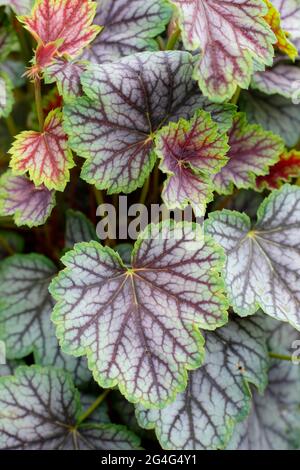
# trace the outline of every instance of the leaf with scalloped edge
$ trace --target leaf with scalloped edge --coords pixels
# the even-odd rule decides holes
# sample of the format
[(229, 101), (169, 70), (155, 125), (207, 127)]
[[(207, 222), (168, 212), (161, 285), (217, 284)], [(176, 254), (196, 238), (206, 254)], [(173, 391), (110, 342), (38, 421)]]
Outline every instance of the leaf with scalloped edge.
[(200, 93), (197, 83), (192, 80), (194, 60), (190, 53), (177, 51), (173, 52), (141, 53), (124, 58), (119, 61), (100, 66), (92, 65), (83, 75), (81, 80), (87, 97), (78, 98), (75, 102), (67, 105), (64, 109), (64, 127), (69, 137), (69, 144), (80, 156), (86, 159), (81, 175), (83, 179), (101, 189), (108, 189), (108, 193), (124, 192), (128, 193), (143, 185), (155, 162), (154, 141), (155, 133), (170, 121), (177, 121), (180, 117), (189, 119), (200, 108), (209, 109), (225, 127), (230, 123), (234, 110), (232, 106), (222, 107), (210, 104)]
[(281, 63), (263, 72), (258, 72), (252, 77), (251, 87), (269, 95), (278, 94), (285, 97), (289, 99), (293, 99), (297, 90), (295, 86), (298, 82), (298, 90), (300, 87), (300, 68), (292, 65), (286, 64)]
[(43, 184), (50, 190), (55, 189), (63, 192), (67, 183), (70, 179), (70, 169), (74, 167), (74, 163), (72, 153), (68, 145), (68, 139), (63, 129), (62, 122), (62, 113), (59, 108), (51, 111), (45, 120), (43, 132), (29, 131), (25, 131), (16, 136), (15, 140), (9, 152), (11, 155), (10, 165), (14, 173), (21, 175), (28, 172), (31, 179), (37, 187)]
[(88, 420), (80, 423), (79, 419), (84, 411), (80, 401), (80, 395), (68, 374), (61, 370), (52, 368), (42, 368), (38, 366), (19, 367), (14, 376), (0, 378), (0, 449), (21, 450), (128, 450), (139, 448), (140, 440), (123, 426), (111, 424), (96, 424)]
[(264, 18), (270, 26), (276, 37), (277, 41), (275, 47), (285, 54), (289, 56), (291, 60), (295, 60), (298, 55), (298, 51), (294, 44), (288, 39), (289, 35), (287, 32), (282, 29), (280, 12), (276, 8), (269, 0), (264, 0), (268, 8), (268, 11)]
[(6, 376), (13, 375), (16, 368), (21, 365), (25, 365), (24, 364), (21, 360), (9, 360), (5, 362), (7, 363), (5, 364), (0, 364), (0, 377), (4, 377)]
[(256, 181), (257, 188), (260, 190), (266, 188), (271, 189), (269, 190), (278, 189), (284, 182), (290, 182), (292, 178), (300, 178), (300, 152), (295, 150), (291, 150), (290, 152), (284, 152), (281, 156), (279, 161), (275, 165), (270, 168), (268, 175), (258, 177)]
[(201, 49), (202, 53), (199, 64), (195, 72), (202, 90), (212, 101), (224, 101), (232, 97), (237, 87), (248, 88), (253, 70), (253, 60), (262, 65), (271, 65), (274, 52), (273, 45), (276, 41), (276, 37), (263, 17), (267, 13), (267, 8), (261, 0), (171, 0), (179, 8), (184, 45), (189, 50)]
[(172, 450), (204, 450), (221, 449), (226, 446), (233, 432), (235, 424), (247, 417), (251, 407), (251, 396), (249, 384), (254, 384), (262, 393), (267, 383), (267, 372), (269, 361), (264, 330), (258, 318), (254, 317), (249, 319), (237, 319), (230, 321), (228, 325), (213, 333), (209, 332), (205, 336), (206, 350), (206, 358), (203, 366), (189, 374), (188, 388), (176, 397), (175, 401), (161, 410), (147, 410), (138, 405), (136, 413), (140, 425), (148, 429), (155, 428), (156, 434), (163, 449)]
[(15, 223), (19, 226), (24, 225), (31, 227), (35, 227), (44, 224), (50, 215), (55, 204), (55, 195), (54, 191), (50, 191), (44, 186), (37, 187), (26, 177), (13, 175), (11, 171), (8, 171), (0, 177), (0, 215), (5, 216), (13, 215)]
[(158, 50), (158, 43), (154, 40), (159, 34), (163, 33), (172, 15), (172, 9), (167, 0), (129, 0), (113, 0), (98, 0), (98, 7), (95, 19), (95, 23), (103, 27), (100, 33), (89, 47), (85, 49), (83, 57), (91, 62), (98, 63), (110, 62), (121, 57), (148, 50), (153, 51)]
[[(300, 104), (294, 104), (289, 100), (282, 96), (278, 95), (269, 96), (259, 92), (251, 90), (252, 91), (242, 92), (239, 102), (241, 109), (246, 112), (247, 118), (250, 122), (260, 124), (263, 128), (281, 136), (288, 147), (292, 147), (296, 145), (300, 137)], [(299, 97), (297, 92), (297, 98)]]
[(13, 85), (9, 77), (6, 73), (2, 72), (0, 72), (0, 117), (8, 117), (12, 110), (14, 102), (13, 87)]
[[(0, 32), (0, 63), (4, 62), (8, 55), (12, 52), (18, 51), (19, 47), (18, 39), (15, 32), (11, 26), (5, 26), (1, 25)], [(1, 6), (1, 1), (0, 4)]]
[(0, 6), (8, 6), (12, 8), (18, 15), (21, 15), (30, 14), (32, 8), (35, 1), (36, 0), (0, 0)]
[(50, 84), (56, 82), (58, 89), (60, 95), (63, 96), (65, 101), (69, 101), (76, 97), (82, 96), (83, 92), (80, 80), (82, 74), (86, 69), (86, 63), (83, 61), (69, 61), (64, 58), (58, 58), (50, 64), (44, 71), (44, 75), (45, 83)]
[(35, 4), (30, 16), (24, 16), (19, 18), (26, 28), (36, 40), (40, 49), (40, 56), (44, 57), (42, 50), (48, 48), (51, 44), (55, 45), (52, 57), (49, 57), (48, 62), (43, 61), (42, 67), (45, 67), (51, 63), (54, 55), (61, 56), (67, 56), (72, 58), (80, 54), (85, 47), (94, 39), (101, 29), (101, 27), (92, 24), (96, 13), (96, 3), (89, 0), (38, 0)]
[(280, 13), (281, 19), (281, 23), (283, 28), (289, 35), (292, 41), (298, 48), (300, 51), (300, 0), (272, 0), (272, 2), (277, 9)]
[(35, 362), (39, 364), (53, 366), (64, 369), (72, 373), (76, 384), (81, 385), (86, 383), (92, 378), (85, 360), (64, 354), (60, 348), (55, 333), (55, 329), (50, 318), (54, 303), (48, 291), (48, 287), (52, 278), (56, 275), (57, 270), (53, 263), (46, 257), (36, 254), (28, 255), (13, 255), (0, 263), (0, 339), (6, 343), (6, 354), (9, 359), (17, 359), (25, 357), (31, 353), (34, 353)]
[(226, 154), (229, 149), (227, 135), (220, 134), (218, 125), (213, 121), (207, 112), (199, 110), (189, 122), (181, 118), (177, 123), (171, 123), (160, 131), (156, 137), (155, 151), (161, 160), (160, 169), (168, 175), (162, 194), (163, 201), (169, 209), (179, 208), (183, 209), (190, 203), (198, 216), (204, 216), (207, 203), (213, 199), (213, 186), (211, 182), (212, 175), (218, 172), (227, 162)]
[(171, 220), (159, 225), (151, 225), (139, 236), (132, 253), (131, 267), (126, 267), (116, 252), (95, 242), (78, 244), (61, 259), (67, 268), (50, 284), (50, 292), (57, 301), (52, 318), (57, 327), (57, 334), (64, 351), (76, 356), (87, 354), (89, 367), (93, 372), (94, 377), (102, 387), (113, 387), (117, 385), (129, 401), (138, 402), (150, 407), (162, 407), (173, 399), (176, 393), (186, 388), (187, 374), (186, 369), (194, 369), (201, 364), (203, 357), (203, 339), (198, 328), (213, 329), (224, 324), (227, 319), (225, 299), (222, 294), (223, 285), (218, 273), (223, 263), (223, 256), (211, 239), (204, 239), (201, 227), (192, 223), (174, 224)]
[(71, 210), (67, 210), (66, 217), (65, 242), (65, 248), (73, 248), (74, 245), (79, 242), (88, 242), (92, 240), (97, 240), (96, 229), (92, 223), (82, 212)]
[(238, 113), (233, 120), (233, 125), (229, 132), (229, 142), (228, 162), (217, 174), (212, 177), (214, 187), (219, 194), (230, 194), (233, 190), (234, 186), (245, 189), (255, 187), (256, 176), (267, 174), (271, 165), (277, 162), (284, 149), (283, 141), (277, 136), (271, 133), (266, 131), (257, 125), (249, 124), (244, 113)]
[[(264, 395), (259, 395), (254, 389), (252, 409), (249, 417), (243, 422), (238, 424), (228, 447), (233, 450), (278, 450), (299, 449), (300, 443), (300, 370), (299, 365), (276, 359), (272, 359), (269, 374), (269, 383)], [(288, 325), (279, 322), (272, 319), (266, 319), (265, 329), (269, 337), (268, 341), (270, 350), (285, 355), (292, 355), (295, 351), (291, 348), (293, 341), (300, 340), (299, 333)]]
[(282, 321), (288, 322), (297, 329), (300, 329), (300, 239), (299, 235), (300, 225), (300, 188), (286, 184), (279, 190), (275, 190), (263, 202), (257, 211), (257, 222), (252, 229), (250, 219), (246, 214), (225, 210), (211, 213), (206, 224), (206, 231), (224, 248), (227, 258), (224, 270), (224, 277), (229, 300), (236, 313), (242, 316), (250, 315), (256, 312), (259, 307), (268, 315)]

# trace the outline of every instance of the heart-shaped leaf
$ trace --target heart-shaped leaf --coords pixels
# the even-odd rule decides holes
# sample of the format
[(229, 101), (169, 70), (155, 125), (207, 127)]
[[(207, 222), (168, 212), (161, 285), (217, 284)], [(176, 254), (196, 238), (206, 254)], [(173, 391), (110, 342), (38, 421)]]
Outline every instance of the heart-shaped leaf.
[[(197, 109), (211, 107), (200, 93), (197, 85), (192, 79), (194, 60), (188, 52), (171, 52), (143, 53), (124, 58), (117, 62), (98, 66), (92, 66), (83, 74), (82, 81), (85, 92), (89, 98), (83, 97), (65, 107), (65, 129), (69, 136), (69, 144), (79, 155), (87, 159), (82, 169), (82, 178), (100, 189), (108, 189), (108, 193), (124, 192), (128, 193), (141, 186), (149, 174), (155, 162), (154, 143), (155, 133), (170, 121), (176, 121), (180, 118), (191, 118)], [(215, 113), (225, 127), (232, 118), (232, 107), (228, 108), (213, 107), (212, 117)], [(136, 90), (133, 97), (131, 89)]]
[(0, 117), (8, 117), (12, 110), (14, 102), (13, 89), (13, 85), (10, 79), (6, 73), (2, 72), (0, 74)]
[[(279, 95), (268, 96), (259, 92), (253, 91), (243, 92), (239, 101), (240, 108), (245, 111), (249, 122), (260, 124), (264, 129), (269, 130), (276, 134), (280, 135), (288, 147), (292, 147), (296, 145), (300, 137), (300, 104), (293, 104), (293, 102)], [(299, 93), (296, 88), (296, 98), (299, 99)]]
[(292, 40), (297, 46), (299, 51), (300, 47), (300, 4), (299, 0), (272, 0), (272, 2), (279, 11), (281, 18), (281, 23), (284, 30), (288, 32)]
[(252, 88), (257, 89), (266, 94), (271, 95), (278, 94), (285, 97), (289, 99), (293, 99), (297, 90), (294, 83), (298, 84), (298, 88), (300, 88), (300, 69), (292, 65), (286, 64), (281, 63), (272, 68), (265, 70), (267, 71), (255, 73), (253, 77), (251, 84)]
[(9, 6), (19, 15), (24, 15), (29, 14), (31, 10), (35, 0), (0, 0), (0, 6), (5, 5)]
[(33, 352), (36, 362), (43, 365), (51, 365), (62, 368), (71, 372), (77, 384), (87, 383), (91, 377), (85, 360), (75, 358), (65, 354), (60, 350), (53, 325), (50, 320), (51, 312), (53, 308), (53, 301), (48, 292), (48, 287), (50, 282), (57, 270), (51, 261), (44, 257), (36, 254), (30, 255), (14, 255), (1, 262), (0, 267), (0, 339), (6, 343), (6, 354), (9, 359), (22, 358)]
[(242, 113), (238, 113), (234, 119), (232, 127), (229, 132), (229, 143), (228, 162), (217, 174), (212, 177), (215, 188), (220, 194), (230, 194), (235, 186), (239, 188), (248, 188), (255, 187), (256, 176), (267, 174), (271, 165), (277, 162), (284, 149), (283, 141), (277, 136), (264, 130), (260, 126), (247, 124), (246, 116)]
[(74, 165), (72, 154), (68, 146), (68, 140), (62, 126), (62, 114), (60, 109), (55, 109), (49, 113), (45, 121), (43, 132), (29, 131), (24, 131), (17, 136), (9, 152), (12, 157), (10, 161), (10, 165), (15, 174), (24, 174), (29, 172), (30, 177), (36, 186), (44, 185), (50, 190), (54, 189), (63, 191), (70, 178), (70, 170)]
[(300, 189), (294, 186), (286, 185), (279, 190), (275, 191), (263, 201), (258, 211), (258, 219), (256, 224), (252, 229), (249, 217), (244, 214), (227, 210), (211, 213), (207, 222), (206, 229), (225, 250), (227, 258), (224, 274), (229, 299), (236, 313), (242, 316), (250, 315), (256, 312), (260, 306), (265, 313), (279, 320), (291, 323), (295, 328), (300, 329), (300, 241), (299, 233), (300, 227)]
[(19, 367), (14, 376), (0, 378), (0, 449), (23, 450), (127, 450), (139, 448), (139, 439), (123, 426), (111, 424), (97, 424), (87, 421), (81, 424), (79, 420), (83, 410), (81, 405), (79, 392), (74, 386), (69, 375), (58, 369), (34, 367)]
[(55, 204), (55, 194), (53, 191), (49, 191), (45, 186), (36, 187), (27, 177), (13, 175), (11, 171), (8, 171), (0, 177), (0, 214), (3, 216), (13, 215), (16, 225), (25, 225), (32, 227), (43, 225), (50, 215)]
[[(23, 23), (25, 28), (29, 31), (39, 44), (41, 58), (46, 55), (42, 52), (47, 50), (51, 44), (55, 45), (55, 49), (57, 55), (61, 56), (65, 55), (71, 57), (77, 56), (96, 36), (102, 28), (96, 25), (92, 25), (96, 11), (96, 3), (89, 0), (39, 0), (35, 5), (30, 16), (19, 17)], [(41, 64), (44, 67), (51, 63), (52, 59), (50, 56), (48, 61)]]
[(164, 185), (162, 196), (163, 200), (169, 209), (179, 208), (183, 209), (190, 202), (196, 214), (202, 217), (205, 213), (206, 204), (213, 199), (213, 186), (211, 182), (212, 175), (218, 172), (227, 162), (226, 153), (229, 148), (227, 144), (227, 135), (219, 133), (219, 128), (212, 120), (209, 114), (204, 111), (198, 111), (190, 121), (180, 120), (176, 123), (171, 123), (160, 131), (156, 138), (156, 152), (161, 159), (160, 169), (169, 175)]
[(259, 390), (263, 391), (267, 383), (268, 356), (264, 331), (258, 319), (252, 318), (248, 320), (235, 320), (219, 330), (205, 335), (206, 345), (206, 358), (202, 367), (190, 373), (188, 386), (185, 392), (178, 395), (175, 402), (160, 410), (145, 410), (141, 406), (137, 406), (137, 415), (140, 425), (149, 429), (155, 428), (161, 446), (165, 449), (191, 450), (218, 449), (225, 447), (233, 432), (234, 424), (246, 417), (251, 407), (251, 395), (249, 391), (249, 383), (255, 384)]
[[(269, 372), (269, 383), (264, 395), (258, 394), (254, 389), (253, 394), (253, 399), (252, 410), (249, 417), (243, 422), (237, 425), (235, 431), (228, 448), (230, 449), (253, 450), (278, 450), (299, 449), (300, 443), (300, 372), (299, 365), (276, 359), (272, 360)], [(299, 333), (287, 325), (268, 319), (265, 325), (265, 331), (270, 335), (269, 342), (270, 349), (284, 355), (290, 355), (294, 352), (291, 348), (293, 341), (300, 340)]]
[(203, 93), (213, 101), (224, 101), (233, 95), (237, 86), (248, 88), (253, 69), (253, 60), (260, 64), (271, 65), (274, 51), (272, 44), (276, 42), (276, 38), (269, 26), (263, 18), (267, 11), (266, 5), (261, 0), (171, 0), (179, 7), (184, 44), (189, 51), (201, 48), (202, 54), (196, 75)]
[(86, 354), (95, 379), (104, 387), (113, 387), (117, 385), (129, 401), (138, 402), (150, 407), (160, 407), (172, 400), (177, 392), (185, 389), (187, 377), (186, 369), (194, 369), (200, 365), (203, 357), (203, 340), (197, 328), (214, 329), (226, 322), (226, 303), (222, 294), (222, 282), (217, 272), (222, 264), (222, 255), (211, 240), (203, 240), (201, 227), (189, 223), (177, 224), (167, 221), (161, 225), (151, 225), (140, 235), (132, 254), (132, 267), (126, 267), (117, 253), (95, 242), (78, 244), (62, 258), (67, 267), (51, 284), (50, 291), (57, 302), (52, 318), (57, 327), (57, 334), (65, 351), (76, 356)]
[(270, 168), (269, 174), (265, 176), (261, 176), (257, 178), (256, 183), (259, 190), (266, 188), (271, 190), (279, 188), (284, 182), (289, 182), (293, 178), (300, 178), (300, 152), (295, 150), (291, 150), (290, 152), (284, 152), (281, 156), (279, 161), (275, 165)]
[(65, 246), (67, 248), (73, 248), (74, 245), (79, 242), (87, 242), (93, 240), (97, 240), (97, 237), (95, 228), (91, 221), (82, 213), (78, 211), (68, 210), (66, 216)]
[(50, 84), (56, 81), (58, 89), (60, 95), (63, 96), (65, 101), (69, 101), (76, 97), (81, 96), (83, 92), (80, 80), (81, 75), (85, 71), (86, 67), (86, 63), (82, 61), (68, 61), (64, 58), (58, 58), (50, 64), (44, 71), (44, 75), (45, 83)]
[(97, 63), (110, 62), (121, 57), (148, 50), (158, 50), (158, 43), (153, 39), (163, 32), (172, 14), (172, 10), (167, 0), (129, 0), (98, 0), (98, 7), (95, 19), (95, 23), (103, 27), (102, 31), (93, 42), (90, 47), (85, 50), (83, 57), (88, 60)]

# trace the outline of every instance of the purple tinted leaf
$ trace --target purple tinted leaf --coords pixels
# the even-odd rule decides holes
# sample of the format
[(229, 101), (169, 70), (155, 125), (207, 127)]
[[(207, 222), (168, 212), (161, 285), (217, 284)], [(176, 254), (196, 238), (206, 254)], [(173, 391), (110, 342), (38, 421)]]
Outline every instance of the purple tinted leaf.
[(169, 175), (164, 185), (162, 196), (163, 200), (169, 209), (179, 208), (183, 209), (190, 202), (196, 214), (202, 217), (205, 213), (206, 204), (213, 199), (213, 187), (211, 183), (212, 175), (218, 172), (227, 161), (225, 155), (229, 148), (226, 135), (220, 135), (218, 126), (212, 120), (209, 114), (204, 111), (198, 111), (190, 121), (180, 120), (176, 123), (170, 123), (168, 127), (164, 127), (158, 134), (156, 138), (156, 152), (161, 159), (160, 169)]
[(60, 95), (63, 96), (65, 101), (71, 100), (75, 97), (81, 96), (83, 93), (81, 84), (80, 79), (82, 74), (86, 68), (86, 63), (82, 61), (69, 61), (64, 58), (58, 58), (44, 70), (44, 74), (45, 82), (50, 84), (56, 81), (58, 89)]
[(262, 65), (271, 65), (274, 53), (272, 44), (276, 42), (276, 38), (269, 26), (263, 18), (267, 11), (266, 5), (261, 0), (171, 0), (179, 7), (184, 45), (189, 50), (201, 49), (202, 55), (196, 74), (202, 91), (213, 101), (220, 102), (232, 97), (237, 87), (248, 88), (253, 70), (253, 60)]
[(263, 72), (258, 72), (253, 76), (251, 84), (252, 88), (256, 89), (269, 95), (277, 94), (285, 97), (289, 99), (294, 99), (295, 95), (300, 88), (300, 68), (296, 67), (292, 65), (284, 64), (280, 64)]
[(98, 10), (94, 22), (103, 28), (92, 44), (84, 52), (83, 58), (96, 63), (110, 62), (121, 57), (148, 50), (154, 51), (158, 49), (158, 43), (153, 39), (163, 32), (172, 14), (172, 9), (166, 0), (129, 0), (113, 0), (98, 0)]
[(246, 189), (251, 187), (255, 187), (256, 176), (267, 174), (270, 166), (277, 162), (284, 149), (283, 141), (277, 136), (264, 130), (260, 126), (248, 124), (244, 113), (238, 113), (234, 119), (233, 125), (229, 132), (229, 145), (230, 149), (228, 153), (229, 161), (213, 178), (213, 182), (216, 190), (222, 194), (229, 194), (233, 191), (233, 186)]
[(0, 177), (0, 214), (3, 216), (13, 215), (15, 222), (18, 226), (25, 225), (31, 227), (43, 225), (50, 215), (55, 204), (55, 193), (43, 186), (37, 187), (25, 176), (15, 176), (9, 171)]
[(76, 356), (86, 354), (95, 379), (104, 387), (113, 387), (117, 385), (129, 401), (142, 403), (146, 406), (158, 407), (171, 401), (176, 393), (185, 389), (187, 377), (186, 369), (194, 369), (201, 364), (203, 352), (203, 340), (197, 328), (214, 329), (226, 322), (226, 302), (222, 295), (222, 283), (217, 273), (222, 263), (222, 255), (210, 239), (203, 241), (201, 228), (192, 224), (174, 224), (170, 221), (158, 226), (149, 226), (136, 243), (132, 256), (132, 268), (125, 267), (117, 253), (94, 242), (78, 244), (64, 256), (63, 261), (67, 268), (51, 283), (50, 290), (57, 303), (52, 318), (57, 327), (57, 334), (65, 351)]

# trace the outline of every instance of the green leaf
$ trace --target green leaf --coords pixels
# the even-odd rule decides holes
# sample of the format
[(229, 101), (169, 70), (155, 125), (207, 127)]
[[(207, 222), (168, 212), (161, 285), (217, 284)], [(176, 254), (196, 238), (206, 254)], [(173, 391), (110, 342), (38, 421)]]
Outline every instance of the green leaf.
[(164, 449), (173, 450), (196, 450), (224, 448), (233, 433), (234, 425), (246, 417), (250, 410), (251, 404), (251, 394), (249, 388), (249, 383), (253, 384), (262, 392), (267, 384), (268, 355), (265, 334), (260, 321), (255, 317), (247, 320), (236, 319), (214, 333), (209, 332), (205, 334), (206, 346), (206, 358), (203, 366), (190, 373), (188, 386), (185, 392), (178, 395), (173, 403), (161, 410), (147, 410), (137, 405), (137, 416), (140, 425), (148, 429), (155, 428), (158, 439)]
[(9, 77), (6, 73), (2, 72), (0, 74), (0, 117), (8, 117), (12, 110), (14, 102), (13, 87), (13, 85)]
[(117, 385), (129, 401), (138, 402), (150, 407), (161, 407), (172, 400), (177, 392), (185, 389), (187, 378), (186, 369), (194, 369), (201, 364), (203, 357), (203, 339), (197, 328), (214, 329), (227, 321), (226, 303), (222, 293), (222, 282), (218, 274), (223, 262), (223, 256), (211, 239), (203, 239), (201, 227), (191, 224), (173, 224), (170, 220), (160, 225), (150, 225), (140, 236), (133, 250), (130, 269), (125, 266), (116, 252), (95, 242), (78, 244), (61, 259), (67, 268), (51, 283), (50, 291), (57, 302), (52, 318), (57, 327), (57, 334), (64, 351), (77, 356), (86, 354), (95, 380), (103, 387), (113, 387)]
[(77, 359), (62, 352), (55, 335), (55, 330), (50, 318), (54, 303), (48, 291), (49, 283), (57, 271), (53, 263), (45, 257), (36, 254), (28, 255), (14, 255), (1, 262), (0, 267), (0, 339), (6, 343), (6, 354), (9, 359), (23, 358), (33, 352), (36, 363), (44, 365), (51, 365), (65, 369), (73, 374), (76, 383), (80, 385), (87, 383), (91, 377), (85, 359)]
[(205, 229), (224, 249), (227, 255), (227, 259), (224, 271), (224, 277), (230, 302), (236, 313), (242, 316), (254, 314), (260, 306), (265, 313), (276, 319), (288, 322), (296, 328), (300, 330), (300, 239), (299, 235), (300, 225), (300, 187), (284, 185), (281, 189), (272, 193), (269, 197), (265, 199), (258, 210), (257, 222), (252, 229), (249, 217), (244, 214), (227, 210), (211, 213)]
[(93, 240), (97, 240), (97, 237), (95, 228), (91, 221), (82, 213), (78, 211), (70, 210), (67, 211), (66, 216), (65, 242), (65, 247), (69, 249), (69, 248), (73, 248), (74, 245), (79, 242), (87, 242)]
[(52, 368), (42, 368), (38, 366), (18, 368), (15, 376), (5, 377), (0, 378), (0, 449), (19, 450), (126, 450), (139, 448), (139, 439), (122, 426), (111, 424), (96, 424), (87, 420), (79, 425), (79, 418), (83, 411), (78, 390), (74, 386), (70, 376), (61, 370)]

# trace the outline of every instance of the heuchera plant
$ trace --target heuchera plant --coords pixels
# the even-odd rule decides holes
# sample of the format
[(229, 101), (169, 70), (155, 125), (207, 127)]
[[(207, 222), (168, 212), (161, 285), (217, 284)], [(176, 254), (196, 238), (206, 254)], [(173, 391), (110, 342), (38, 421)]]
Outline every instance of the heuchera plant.
[[(0, 449), (159, 449), (178, 450), (227, 449), (300, 449), (300, 92), (300, 0), (0, 0), (0, 364)], [(137, 228), (137, 238), (129, 230), (124, 233), (124, 225)], [(155, 219), (152, 208), (163, 207)]]

